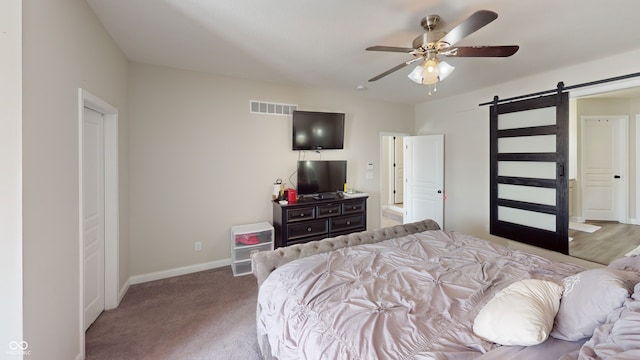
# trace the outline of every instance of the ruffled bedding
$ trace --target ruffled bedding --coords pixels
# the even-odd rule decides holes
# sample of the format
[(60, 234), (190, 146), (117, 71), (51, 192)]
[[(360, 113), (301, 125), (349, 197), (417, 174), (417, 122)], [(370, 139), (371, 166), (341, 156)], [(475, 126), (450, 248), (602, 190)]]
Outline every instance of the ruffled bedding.
[(480, 337), (472, 331), (474, 319), (483, 306), (500, 290), (517, 281), (528, 278), (549, 280), (562, 285), (562, 279), (585, 270), (579, 266), (556, 262), (455, 232), (428, 231), (371, 244), (350, 247), (295, 260), (276, 269), (260, 287), (258, 306), (261, 310), (257, 325), (258, 336), (267, 335), (273, 356), (281, 360), (290, 359), (461, 359), (504, 359), (511, 358), (523, 360), (528, 352), (532, 359), (558, 358), (557, 354), (572, 354), (579, 350), (586, 339), (578, 341), (565, 341), (553, 339), (536, 347), (546, 349), (551, 357), (542, 356), (531, 347), (505, 347)]
[(622, 306), (609, 313), (605, 322), (595, 329), (592, 337), (584, 344), (579, 351), (566, 358), (567, 359), (591, 360), (604, 359), (618, 360), (629, 359), (640, 359), (640, 284), (636, 284), (633, 296), (626, 299)]

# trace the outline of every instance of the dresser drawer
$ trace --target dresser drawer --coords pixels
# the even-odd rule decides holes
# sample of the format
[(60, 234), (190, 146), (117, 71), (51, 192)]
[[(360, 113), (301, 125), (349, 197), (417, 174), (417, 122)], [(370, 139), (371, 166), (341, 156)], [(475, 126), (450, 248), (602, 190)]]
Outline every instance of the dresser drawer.
[(333, 237), (334, 233), (341, 232), (345, 230), (360, 228), (364, 227), (364, 213), (347, 216), (343, 216), (329, 219), (330, 223), (330, 230)]
[[(303, 223), (296, 223), (287, 225), (288, 233), (288, 239), (293, 240), (297, 238), (314, 236), (315, 235), (326, 235), (328, 232), (328, 220), (319, 220), (307, 221)], [(291, 241), (287, 241), (288, 244)]]
[(300, 221), (305, 220), (314, 219), (315, 215), (315, 207), (303, 207), (301, 208), (294, 208), (286, 210), (286, 218), (288, 222)]
[(365, 208), (365, 200), (360, 200), (362, 201), (356, 201), (346, 202), (342, 204), (342, 213), (345, 214), (363, 212)]
[(321, 205), (316, 207), (317, 213), (317, 217), (320, 218), (334, 216), (339, 215), (342, 213), (342, 209), (341, 204), (328, 204), (326, 205)]

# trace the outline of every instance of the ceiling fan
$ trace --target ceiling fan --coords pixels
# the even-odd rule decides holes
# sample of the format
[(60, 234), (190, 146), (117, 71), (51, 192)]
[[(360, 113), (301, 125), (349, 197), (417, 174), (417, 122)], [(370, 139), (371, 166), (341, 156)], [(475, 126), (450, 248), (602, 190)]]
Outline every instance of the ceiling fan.
[(376, 81), (411, 64), (422, 61), (407, 77), (418, 84), (433, 85), (435, 91), (435, 84), (447, 77), (455, 68), (439, 58), (440, 56), (453, 57), (507, 57), (516, 53), (520, 47), (515, 45), (501, 46), (454, 46), (459, 41), (493, 21), (498, 17), (497, 13), (487, 10), (479, 10), (448, 32), (434, 31), (440, 20), (439, 15), (429, 15), (422, 19), (421, 24), (425, 31), (422, 35), (415, 38), (413, 42), (413, 48), (385, 46), (372, 46), (365, 49), (369, 51), (378, 51), (407, 53), (413, 55), (413, 59), (404, 62), (370, 79), (369, 82)]

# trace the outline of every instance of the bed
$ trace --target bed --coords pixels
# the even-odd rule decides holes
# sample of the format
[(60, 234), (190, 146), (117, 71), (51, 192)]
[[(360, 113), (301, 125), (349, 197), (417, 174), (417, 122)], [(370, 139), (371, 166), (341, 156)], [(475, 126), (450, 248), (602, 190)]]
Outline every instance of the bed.
[(511, 359), (640, 359), (640, 262), (633, 258), (625, 258), (599, 269), (586, 269), (576, 265), (553, 261), (460, 233), (442, 231), (434, 221), (426, 221), (341, 236), (254, 254), (252, 264), (259, 286), (257, 309), (257, 335), (263, 358), (268, 359), (476, 359), (484, 360)]

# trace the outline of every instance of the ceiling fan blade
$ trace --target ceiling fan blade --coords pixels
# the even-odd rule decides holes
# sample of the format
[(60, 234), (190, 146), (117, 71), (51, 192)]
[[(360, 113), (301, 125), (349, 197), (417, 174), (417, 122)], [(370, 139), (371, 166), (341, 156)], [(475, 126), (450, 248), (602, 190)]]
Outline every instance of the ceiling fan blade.
[(416, 58), (402, 63), (378, 75), (368, 80), (370, 82), (376, 81), (388, 75), (405, 67), (417, 61), (422, 60), (422, 58)]
[(450, 57), (508, 57), (514, 54), (518, 51), (519, 47), (515, 45), (510, 45), (508, 46), (483, 46), (461, 47), (457, 47), (452, 49), (448, 54), (446, 49), (440, 53), (443, 55)]
[(382, 46), (372, 46), (365, 49), (368, 51), (375, 51), (394, 52), (409, 53), (415, 50), (416, 49), (403, 47)]
[(442, 39), (439, 40), (440, 43), (445, 42), (450, 46), (455, 44), (467, 36), (485, 26), (497, 18), (498, 14), (492, 11), (486, 10), (481, 10), (476, 12), (462, 22), (445, 35)]

